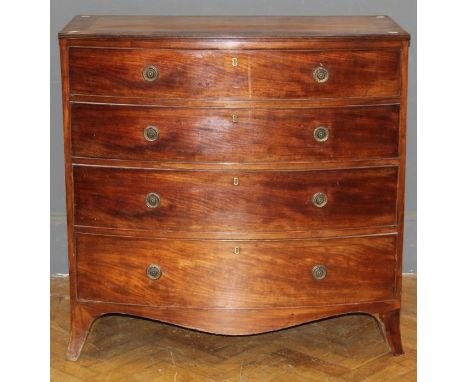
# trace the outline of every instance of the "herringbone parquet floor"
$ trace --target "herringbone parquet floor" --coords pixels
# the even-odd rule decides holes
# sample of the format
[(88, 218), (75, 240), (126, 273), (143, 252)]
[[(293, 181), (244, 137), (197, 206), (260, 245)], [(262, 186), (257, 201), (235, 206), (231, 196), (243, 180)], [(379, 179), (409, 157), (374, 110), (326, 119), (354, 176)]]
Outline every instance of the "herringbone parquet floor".
[(394, 357), (389, 354), (376, 322), (371, 317), (363, 315), (350, 315), (324, 320), (277, 332), (245, 337), (229, 337), (205, 334), (147, 320), (122, 316), (107, 316), (96, 320), (78, 362), (65, 361), (65, 354), (68, 341), (69, 315), (68, 278), (51, 278), (51, 381), (66, 382), (97, 381), (127, 382), (136, 381), (148, 382), (155, 381), (217, 381), (282, 381), (286, 382), (301, 381), (349, 382), (354, 381), (399, 382), (416, 381), (416, 277), (406, 275), (403, 280), (402, 333), (405, 356)]

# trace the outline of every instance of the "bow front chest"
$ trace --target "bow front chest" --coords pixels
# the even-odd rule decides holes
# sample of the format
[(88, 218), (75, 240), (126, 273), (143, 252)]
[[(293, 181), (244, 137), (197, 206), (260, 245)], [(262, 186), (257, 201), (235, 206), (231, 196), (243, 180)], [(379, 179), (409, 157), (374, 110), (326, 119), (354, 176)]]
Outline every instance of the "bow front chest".
[(228, 17), (76, 16), (59, 34), (61, 52), (71, 305), (71, 335), (67, 358), (77, 360), (92, 322), (102, 314), (117, 313), (136, 315), (217, 334), (238, 335), (266, 332), (340, 314), (358, 312), (371, 314), (379, 321), (392, 353), (402, 354), (399, 328), (405, 165), (405, 137), (408, 34), (388, 17)]

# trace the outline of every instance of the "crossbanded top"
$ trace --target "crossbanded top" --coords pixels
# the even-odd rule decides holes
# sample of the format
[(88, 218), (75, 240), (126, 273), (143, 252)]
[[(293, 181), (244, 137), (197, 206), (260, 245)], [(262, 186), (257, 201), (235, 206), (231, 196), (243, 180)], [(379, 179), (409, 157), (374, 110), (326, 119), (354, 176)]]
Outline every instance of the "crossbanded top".
[(280, 38), (302, 37), (307, 38), (367, 38), (408, 40), (410, 35), (388, 16), (115, 16), (93, 15), (77, 15), (59, 33), (59, 38), (116, 38), (120, 37), (137, 38)]

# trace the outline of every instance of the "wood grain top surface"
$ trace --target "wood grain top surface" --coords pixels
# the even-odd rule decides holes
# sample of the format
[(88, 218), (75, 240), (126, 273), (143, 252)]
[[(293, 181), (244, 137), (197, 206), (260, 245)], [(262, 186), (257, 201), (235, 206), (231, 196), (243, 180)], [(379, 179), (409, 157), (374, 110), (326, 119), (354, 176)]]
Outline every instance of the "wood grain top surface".
[(118, 16), (96, 15), (78, 15), (73, 18), (70, 23), (59, 32), (59, 37), (66, 38), (110, 38), (123, 37), (146, 38), (288, 38), (296, 37), (315, 38), (350, 38), (361, 37), (391, 39), (409, 39), (409, 34), (397, 24), (389, 16)]

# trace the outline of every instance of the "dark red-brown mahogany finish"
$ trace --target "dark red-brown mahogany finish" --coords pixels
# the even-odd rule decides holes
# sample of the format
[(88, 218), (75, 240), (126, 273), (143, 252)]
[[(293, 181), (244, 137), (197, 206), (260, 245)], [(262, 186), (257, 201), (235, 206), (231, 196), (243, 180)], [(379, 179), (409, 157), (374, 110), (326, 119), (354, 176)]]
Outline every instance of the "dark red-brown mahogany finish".
[(406, 130), (408, 34), (386, 16), (344, 17), (221, 17), (77, 16), (59, 33), (61, 51), (71, 308), (71, 335), (67, 358), (77, 360), (93, 320), (107, 313), (131, 314), (213, 333), (243, 335), (272, 331), (344, 313), (366, 313), (375, 316), (394, 355), (402, 354), (399, 324), (401, 289)]

